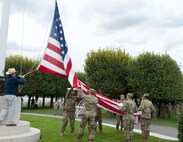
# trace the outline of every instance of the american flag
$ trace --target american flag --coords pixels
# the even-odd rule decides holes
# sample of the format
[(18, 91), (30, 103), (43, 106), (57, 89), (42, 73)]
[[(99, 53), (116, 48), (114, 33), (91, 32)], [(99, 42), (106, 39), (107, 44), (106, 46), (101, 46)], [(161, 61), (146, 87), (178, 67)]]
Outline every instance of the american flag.
[[(90, 88), (78, 79), (78, 78), (75, 71), (73, 70), (72, 63), (71, 59), (68, 52), (68, 49), (64, 35), (63, 27), (61, 21), (59, 12), (57, 2), (55, 4), (55, 11), (54, 16), (53, 23), (50, 35), (48, 40), (48, 44), (46, 49), (45, 50), (44, 56), (42, 60), (37, 69), (39, 71), (55, 75), (63, 76), (67, 77), (72, 87), (77, 88), (81, 87), (85, 92), (86, 94), (89, 92)], [(123, 112), (119, 110), (119, 103), (110, 99), (103, 95), (95, 91), (95, 95), (98, 99), (98, 106), (115, 113), (119, 114), (123, 114)]]

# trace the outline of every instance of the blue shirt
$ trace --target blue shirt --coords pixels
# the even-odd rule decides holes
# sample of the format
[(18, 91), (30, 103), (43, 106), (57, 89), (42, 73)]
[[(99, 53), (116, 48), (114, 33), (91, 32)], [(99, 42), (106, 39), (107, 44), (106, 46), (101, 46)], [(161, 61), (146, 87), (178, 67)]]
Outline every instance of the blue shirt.
[(25, 78), (21, 79), (19, 79), (16, 77), (8, 76), (5, 81), (5, 95), (16, 95), (17, 93), (17, 86), (20, 84), (24, 84), (25, 82)]

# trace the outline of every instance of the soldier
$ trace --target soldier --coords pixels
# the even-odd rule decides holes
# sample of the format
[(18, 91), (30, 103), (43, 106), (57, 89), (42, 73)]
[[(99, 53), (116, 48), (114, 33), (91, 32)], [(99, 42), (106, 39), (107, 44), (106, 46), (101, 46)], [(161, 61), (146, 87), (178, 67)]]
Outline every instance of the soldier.
[[(116, 129), (119, 130), (119, 126), (121, 123), (121, 131), (123, 127), (123, 116), (121, 115), (117, 115), (116, 118), (117, 118)], [(120, 99), (121, 100), (117, 101), (123, 104), (125, 100), (125, 96), (124, 95), (120, 95)]]
[(125, 138), (125, 142), (132, 142), (133, 138), (133, 134), (134, 122), (134, 113), (137, 112), (137, 107), (136, 103), (132, 100), (133, 96), (133, 94), (132, 93), (128, 93), (127, 95), (126, 102), (125, 100), (124, 104), (122, 108), (119, 108), (124, 112), (123, 121), (124, 130)]
[(63, 116), (63, 122), (61, 128), (61, 134), (59, 135), (63, 136), (68, 122), (68, 119), (70, 119), (70, 133), (72, 137), (74, 131), (75, 115), (75, 106), (76, 102), (80, 99), (78, 98), (80, 97), (74, 96), (74, 91), (72, 87), (67, 93), (65, 99), (65, 103), (64, 108), (65, 110)]
[(149, 135), (150, 129), (149, 129), (151, 117), (152, 112), (155, 113), (155, 109), (151, 101), (147, 100), (149, 99), (149, 94), (145, 93), (143, 97), (143, 101), (142, 99), (141, 103), (139, 107), (139, 110), (142, 111), (141, 120), (141, 126), (142, 136), (143, 142), (147, 142), (148, 137)]
[(90, 89), (89, 95), (85, 95), (82, 91), (81, 89), (80, 94), (80, 95), (83, 100), (84, 105), (83, 108), (83, 113), (81, 118), (80, 129), (78, 133), (78, 142), (81, 142), (82, 136), (83, 138), (84, 129), (87, 123), (88, 123), (89, 137), (89, 142), (93, 142), (95, 137), (96, 121), (95, 123), (96, 112), (98, 100), (94, 95), (94, 92), (96, 92), (92, 89)]
[(102, 133), (102, 115), (101, 108), (99, 107), (97, 107), (97, 114), (95, 118), (96, 124), (96, 130), (97, 128), (97, 123), (98, 121), (99, 129), (100, 133)]
[(177, 103), (175, 107), (176, 111), (176, 117), (178, 123), (180, 116), (181, 108), (179, 103)]

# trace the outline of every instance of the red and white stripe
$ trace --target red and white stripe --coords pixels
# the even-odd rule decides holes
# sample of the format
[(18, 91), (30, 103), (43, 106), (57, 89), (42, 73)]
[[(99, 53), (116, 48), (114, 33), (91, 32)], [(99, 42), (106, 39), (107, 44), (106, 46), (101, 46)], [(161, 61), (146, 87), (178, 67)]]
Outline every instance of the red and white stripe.
[(42, 72), (48, 73), (50, 74), (62, 76), (66, 76), (66, 74), (64, 66), (61, 55), (61, 52), (60, 43), (56, 40), (51, 37), (49, 37), (47, 48), (45, 50), (43, 58), (40, 64), (37, 69), (38, 70)]

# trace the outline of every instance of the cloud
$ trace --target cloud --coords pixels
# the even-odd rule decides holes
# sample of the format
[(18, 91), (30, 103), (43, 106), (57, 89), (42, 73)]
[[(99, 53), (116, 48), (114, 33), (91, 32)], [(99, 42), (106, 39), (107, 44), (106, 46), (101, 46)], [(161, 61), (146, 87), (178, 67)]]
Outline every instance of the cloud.
[(150, 18), (148, 14), (149, 13), (147, 8), (146, 7), (147, 4), (146, 1), (134, 1), (136, 0), (125, 1), (113, 0), (115, 1), (106, 0), (102, 0), (100, 1), (93, 1), (86, 6), (86, 7), (81, 10), (81, 18), (86, 20), (95, 24), (102, 30), (112, 31), (115, 32), (124, 29), (128, 27), (132, 27), (140, 24), (147, 21)]
[(12, 1), (11, 2), (11, 15), (17, 14), (21, 14), (22, 17), (28, 18), (30, 17), (36, 19), (34, 20), (41, 24), (47, 22), (50, 18), (52, 12), (54, 8), (54, 0), (53, 1), (47, 0), (14, 0)]

